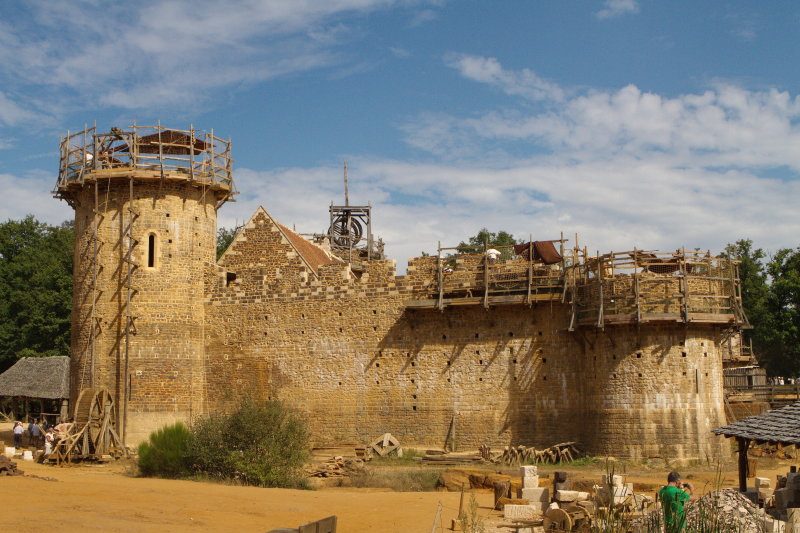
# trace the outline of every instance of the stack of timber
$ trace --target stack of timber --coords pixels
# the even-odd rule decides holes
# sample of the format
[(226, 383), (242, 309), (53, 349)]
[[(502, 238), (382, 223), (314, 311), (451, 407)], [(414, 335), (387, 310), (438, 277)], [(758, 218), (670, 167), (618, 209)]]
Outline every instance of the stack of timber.
[(356, 457), (346, 458), (342, 456), (335, 456), (324, 462), (314, 464), (307, 468), (306, 472), (309, 477), (317, 477), (326, 478), (347, 476), (364, 468), (364, 461)]
[(444, 466), (456, 466), (485, 463), (486, 462), (481, 455), (473, 453), (449, 453), (438, 450), (426, 450), (426, 454), (422, 458), (422, 463), (426, 464)]
[(311, 464), (306, 468), (306, 472), (309, 477), (320, 477), (325, 478), (346, 476), (356, 471), (363, 470), (365, 462), (371, 460), (371, 454), (368, 448), (358, 443), (338, 443), (332, 446), (313, 448), (311, 454)]
[(18, 469), (17, 468), (17, 463), (12, 461), (5, 456), (0, 454), (0, 476), (8, 476), (23, 475), (23, 471)]
[(555, 464), (565, 462), (570, 462), (583, 455), (577, 447), (575, 442), (564, 442), (539, 450), (534, 447), (526, 447), (522, 445), (515, 447), (506, 447), (499, 458), (504, 464)]

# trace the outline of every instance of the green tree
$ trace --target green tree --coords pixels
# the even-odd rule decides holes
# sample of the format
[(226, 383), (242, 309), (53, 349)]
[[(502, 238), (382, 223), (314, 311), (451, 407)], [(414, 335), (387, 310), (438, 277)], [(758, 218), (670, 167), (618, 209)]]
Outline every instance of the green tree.
[(763, 355), (769, 372), (774, 375), (778, 375), (795, 377), (800, 375), (800, 248), (795, 250), (789, 249), (780, 249), (767, 264), (767, 273), (771, 282), (766, 304), (768, 319), (768, 326), (765, 331), (763, 340), (766, 350)]
[(239, 228), (231, 228), (219, 227), (217, 233), (216, 256), (218, 260), (229, 246), (233, 240)]
[(464, 252), (469, 252), (482, 251), (486, 242), (489, 247), (506, 246), (518, 244), (513, 235), (504, 231), (495, 232), (491, 232), (486, 228), (482, 228), (475, 236), (469, 237), (467, 242), (461, 241), (458, 246), (459, 251)]
[(72, 293), (72, 273), (74, 234), (72, 223), (67, 221), (58, 226), (49, 226), (30, 215), (21, 220), (10, 220), (0, 224), (0, 372), (9, 367), (20, 357), (29, 356), (69, 355)]

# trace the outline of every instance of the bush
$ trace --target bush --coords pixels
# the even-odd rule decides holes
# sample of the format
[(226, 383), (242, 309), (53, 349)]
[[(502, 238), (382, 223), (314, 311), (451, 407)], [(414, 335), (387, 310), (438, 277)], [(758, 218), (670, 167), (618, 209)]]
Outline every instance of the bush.
[(303, 419), (277, 401), (262, 402), (246, 399), (231, 414), (212, 414), (198, 420), (193, 424), (190, 445), (193, 469), (213, 477), (235, 479), (247, 484), (270, 487), (303, 487), (303, 466), (309, 455), (309, 434)]
[(189, 429), (182, 423), (178, 422), (173, 425), (164, 427), (154, 432), (149, 436), (149, 440), (140, 444), (138, 448), (138, 466), (142, 475), (169, 478), (179, 478), (190, 474), (189, 442), (191, 435)]

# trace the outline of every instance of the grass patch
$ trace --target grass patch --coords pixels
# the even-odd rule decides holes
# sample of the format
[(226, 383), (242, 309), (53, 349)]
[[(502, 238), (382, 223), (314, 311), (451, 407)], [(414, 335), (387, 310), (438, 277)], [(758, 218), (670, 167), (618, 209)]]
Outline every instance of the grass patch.
[(371, 463), (379, 465), (409, 465), (418, 463), (419, 461), (425, 454), (424, 452), (414, 449), (403, 449), (403, 457), (398, 457), (397, 455), (393, 454), (382, 457), (378, 456), (373, 456)]
[(400, 492), (424, 492), (435, 491), (440, 472), (429, 468), (418, 467), (400, 468), (388, 468), (368, 466), (363, 471), (342, 480), (341, 486), (364, 488), (387, 488)]

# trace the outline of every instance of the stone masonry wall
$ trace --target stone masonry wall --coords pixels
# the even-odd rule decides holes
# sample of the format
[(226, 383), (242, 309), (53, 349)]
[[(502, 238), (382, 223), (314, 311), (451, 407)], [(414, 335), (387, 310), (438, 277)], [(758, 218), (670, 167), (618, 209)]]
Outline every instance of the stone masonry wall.
[[(413, 260), (407, 276), (395, 277), (393, 262), (374, 262), (359, 280), (343, 265), (330, 265), (315, 271), (305, 264), (265, 211), (259, 209), (223, 257), (219, 269), (209, 268), (206, 277), (206, 391), (209, 409), (226, 409), (242, 394), (283, 400), (307, 414), (317, 444), (345, 439), (370, 440), (388, 431), (405, 443), (442, 447), (447, 441), (463, 448), (517, 444), (545, 446), (561, 441), (578, 440), (591, 453), (630, 457), (668, 456), (672, 459), (701, 459), (718, 453), (716, 442), (708, 430), (722, 420), (722, 363), (713, 340), (718, 333), (713, 326), (608, 328), (606, 332), (568, 333), (570, 306), (557, 302), (528, 306), (501, 306), (487, 310), (474, 305), (441, 310), (405, 309), (405, 301), (422, 297), (429, 289), (432, 274), (430, 257)], [(228, 272), (236, 272), (236, 282), (228, 283)]]

